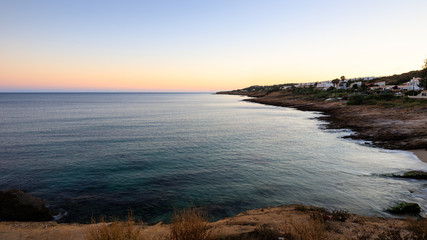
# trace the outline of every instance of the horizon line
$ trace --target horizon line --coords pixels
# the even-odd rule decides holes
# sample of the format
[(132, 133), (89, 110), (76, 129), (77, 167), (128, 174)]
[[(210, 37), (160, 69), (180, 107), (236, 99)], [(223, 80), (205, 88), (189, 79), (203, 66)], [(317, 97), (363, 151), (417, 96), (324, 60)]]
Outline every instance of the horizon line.
[(218, 91), (105, 91), (101, 90), (91, 91), (92, 90), (84, 91), (48, 91), (28, 90), (6, 91), (1, 91), (0, 89), (0, 93), (214, 93)]

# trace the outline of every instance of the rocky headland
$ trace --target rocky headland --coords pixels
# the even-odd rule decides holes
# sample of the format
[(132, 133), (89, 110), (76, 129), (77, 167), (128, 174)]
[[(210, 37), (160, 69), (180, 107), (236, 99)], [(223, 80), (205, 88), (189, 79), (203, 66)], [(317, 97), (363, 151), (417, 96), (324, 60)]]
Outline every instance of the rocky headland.
[(45, 205), (44, 201), (40, 198), (37, 198), (21, 190), (17, 189), (9, 189), (7, 190), (0, 190), (0, 221), (4, 220), (13, 221), (46, 221), (53, 220), (53, 217), (50, 211)]

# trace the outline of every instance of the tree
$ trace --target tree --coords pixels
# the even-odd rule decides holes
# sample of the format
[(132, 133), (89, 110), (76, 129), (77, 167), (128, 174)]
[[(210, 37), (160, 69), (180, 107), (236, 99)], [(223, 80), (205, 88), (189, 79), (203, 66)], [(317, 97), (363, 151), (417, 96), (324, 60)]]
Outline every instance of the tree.
[(340, 81), (338, 78), (333, 80), (332, 79), (332, 83), (333, 83), (336, 88), (337, 86), (337, 85)]
[(427, 60), (426, 58), (424, 62), (423, 69), (421, 71), (421, 80), (420, 80), (418, 85), (419, 87), (424, 89), (425, 91), (427, 88)]
[(419, 87), (425, 89), (423, 90), (427, 90), (427, 77), (425, 77), (420, 80), (419, 81), (418, 85)]
[(346, 79), (345, 76), (341, 76), (340, 78), (342, 82), (343, 81)]

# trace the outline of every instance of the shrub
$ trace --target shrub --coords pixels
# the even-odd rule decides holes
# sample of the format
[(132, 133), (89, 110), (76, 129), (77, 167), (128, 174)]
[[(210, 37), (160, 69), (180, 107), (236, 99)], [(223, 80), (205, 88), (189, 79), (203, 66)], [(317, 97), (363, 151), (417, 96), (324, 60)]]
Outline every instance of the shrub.
[(175, 240), (191, 240), (196, 239), (201, 240), (210, 239), (211, 231), (209, 230), (207, 218), (205, 213), (195, 208), (188, 208), (190, 209), (179, 210), (175, 210), (170, 227), (170, 239)]
[(417, 91), (409, 90), (411, 91), (406, 91), (405, 94), (407, 96), (413, 96), (417, 95), (422, 91)]
[(343, 210), (334, 210), (332, 213), (332, 220), (344, 222), (351, 216), (348, 212), (349, 211)]
[(365, 95), (352, 95), (354, 96), (350, 96), (349, 100), (347, 101), (347, 105), (360, 105), (364, 104), (365, 97), (363, 96)]
[(125, 222), (114, 221), (110, 223), (106, 223), (104, 219), (101, 219), (100, 223), (96, 223), (96, 221), (92, 219), (92, 225), (88, 227), (85, 238), (88, 240), (137, 240), (141, 239), (141, 228), (135, 225), (135, 223), (131, 213), (128, 216), (128, 220)]
[(306, 206), (298, 204), (299, 205), (295, 206), (295, 210), (303, 212), (307, 212), (309, 210)]
[(389, 101), (395, 98), (395, 95), (392, 93), (384, 93), (382, 94), (376, 95), (376, 97), (378, 100), (382, 100)]

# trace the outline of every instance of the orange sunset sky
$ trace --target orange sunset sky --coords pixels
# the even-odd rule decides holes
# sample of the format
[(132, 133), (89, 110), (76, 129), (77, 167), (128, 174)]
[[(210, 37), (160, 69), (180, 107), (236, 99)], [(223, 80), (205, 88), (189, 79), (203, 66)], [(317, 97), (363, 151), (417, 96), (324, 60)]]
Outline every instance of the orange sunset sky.
[(427, 0), (395, 1), (391, 0), (365, 1), (242, 1), (82, 1), (45, 1), (16, 0), (18, 1), (0, 1), (0, 91), (208, 91), (229, 90), (255, 85), (329, 80), (343, 75), (347, 77), (380, 76), (395, 74), (419, 69), (427, 55), (427, 13)]

